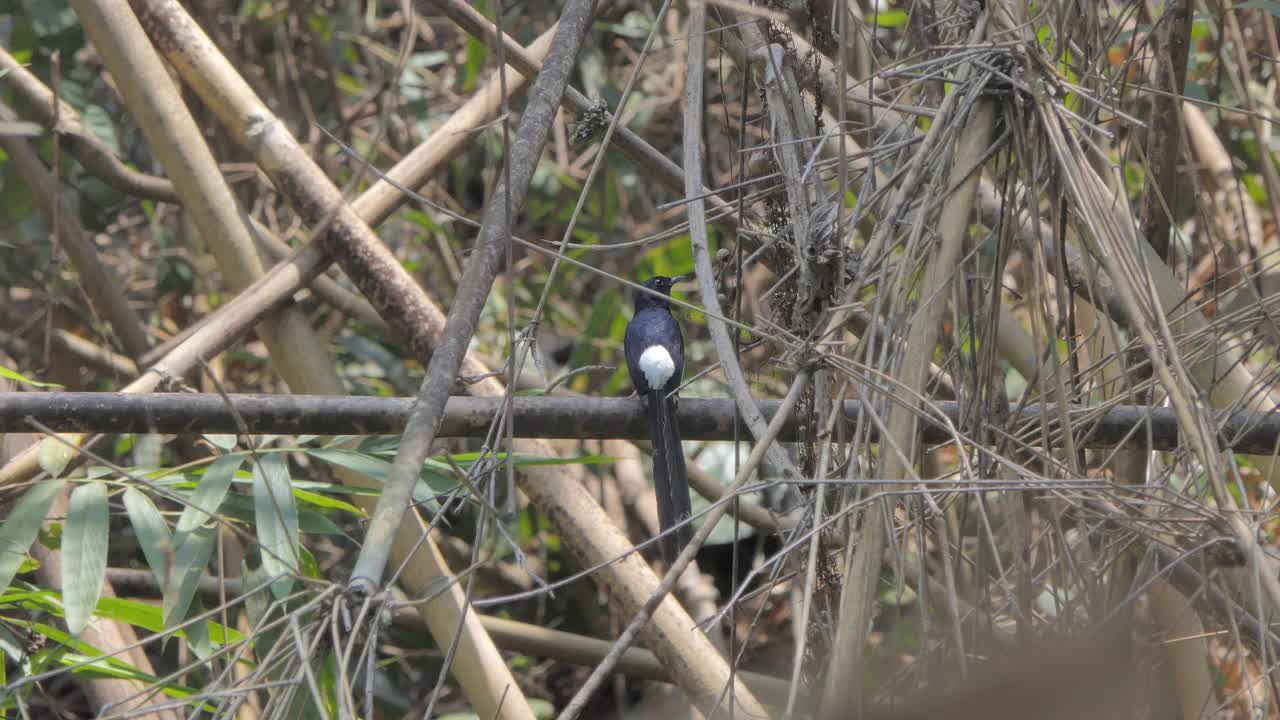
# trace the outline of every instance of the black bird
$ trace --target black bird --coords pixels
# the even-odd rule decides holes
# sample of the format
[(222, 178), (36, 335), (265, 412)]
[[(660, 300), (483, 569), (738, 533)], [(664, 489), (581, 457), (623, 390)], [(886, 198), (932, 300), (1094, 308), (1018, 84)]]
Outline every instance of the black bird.
[[(635, 314), (625, 331), (624, 350), (631, 379), (647, 415), (653, 450), (655, 487), (660, 525), (663, 532), (659, 545), (665, 560), (671, 564), (692, 538), (693, 530), (687, 522), (692, 512), (686, 468), (676, 414), (678, 399), (675, 393), (681, 384), (684, 366), (684, 342), (679, 324), (671, 313), (668, 297), (672, 286), (689, 276), (670, 277), (655, 276), (642, 283), (644, 287), (662, 294), (638, 293), (635, 299)], [(680, 528), (668, 533), (678, 523)]]

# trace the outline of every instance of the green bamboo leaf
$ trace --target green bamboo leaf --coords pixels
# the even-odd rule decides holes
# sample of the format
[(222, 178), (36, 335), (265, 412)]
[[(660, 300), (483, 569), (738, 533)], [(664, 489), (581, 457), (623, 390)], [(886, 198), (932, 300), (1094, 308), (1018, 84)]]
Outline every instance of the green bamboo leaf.
[(180, 623), (186, 618), (187, 612), (215, 545), (217, 536), (217, 528), (213, 526), (201, 526), (187, 534), (184, 541), (177, 549), (173, 569), (165, 586), (163, 595), (164, 625), (166, 629), (171, 628)]
[(62, 480), (49, 480), (36, 485), (26, 492), (13, 508), (0, 530), (0, 589), (7, 589), (27, 556), (28, 551), (35, 539), (53, 501), (66, 482)]
[[(208, 622), (203, 621), (192, 623), (185, 628), (185, 635), (188, 647), (196, 657), (202, 660), (208, 659), (217, 649), (212, 641)], [(191, 604), (191, 616), (197, 617), (203, 614), (206, 610), (199, 595), (194, 595)]]
[(148, 496), (136, 488), (131, 487), (123, 494), (123, 501), (147, 562), (155, 577), (159, 586), (163, 588), (168, 576), (168, 558), (174, 547), (169, 528), (163, 517)]
[(905, 27), (909, 19), (907, 11), (902, 9), (888, 9), (877, 12), (873, 18), (867, 23), (877, 25), (882, 28), (894, 28)]
[(72, 445), (77, 444), (78, 435), (67, 435), (65, 436), (52, 436), (43, 438), (40, 443), (38, 453), (38, 461), (41, 468), (55, 478), (60, 476), (76, 453)]
[(331, 497), (327, 495), (298, 488), (295, 483), (294, 495), (300, 501), (329, 510), (337, 510), (350, 513), (359, 517), (367, 517), (365, 512), (351, 503)]
[(586, 465), (609, 464), (618, 462), (620, 458), (613, 456), (595, 455), (561, 458), (554, 458), (516, 454), (514, 464), (518, 467), (577, 465)]
[[(391, 436), (381, 435), (362, 438), (353, 438), (358, 444), (358, 450), (363, 453), (393, 457), (398, 449), (400, 440), (400, 436)], [(326, 444), (325, 448), (345, 447), (345, 444), (333, 442)]]
[[(115, 597), (102, 597), (99, 602), (96, 613), (101, 617), (127, 623), (152, 632), (164, 631), (162, 609), (151, 603)], [(229, 628), (218, 622), (208, 620), (206, 624), (210, 632), (211, 640), (219, 644), (241, 641), (244, 637), (241, 632), (233, 628)]]
[(4, 366), (0, 366), (0, 378), (8, 379), (20, 383), (35, 387), (45, 388), (48, 387), (63, 387), (56, 383), (47, 383), (34, 380)]
[[(15, 667), (26, 659), (27, 654), (25, 648), (27, 638), (21, 638), (11, 629), (4, 625), (0, 625), (0, 653), (12, 661)], [(0, 661), (0, 679), (7, 684), (8, 679), (5, 673), (8, 664)]]
[(307, 454), (331, 464), (347, 469), (366, 476), (379, 482), (384, 483), (389, 472), (390, 462), (365, 453), (341, 448), (318, 448), (306, 450)]
[(248, 594), (245, 598), (245, 610), (251, 627), (257, 627), (263, 623), (271, 606), (270, 594), (265, 591), (249, 592), (250, 589), (261, 587), (269, 578), (260, 566), (251, 567), (246, 560), (241, 560), (241, 570), (242, 586)]
[(94, 482), (79, 486), (71, 493), (62, 546), (63, 557), (62, 584), (64, 611), (69, 633), (77, 637), (90, 620), (102, 590), (105, 578), (109, 537), (109, 513), (107, 488), (103, 483)]
[[(49, 650), (49, 657), (58, 667), (71, 669), (73, 674), (86, 678), (102, 678), (134, 680), (156, 689), (173, 698), (186, 698), (196, 694), (197, 690), (170, 682), (165, 682), (158, 676), (144, 672), (115, 657), (104, 655), (100, 649), (70, 636), (55, 627), (42, 623), (17, 621), (16, 624), (42, 636), (61, 647)], [(205, 704), (196, 707), (210, 713), (215, 709)]]
[[(270, 576), (297, 572), (299, 535), (297, 504), (293, 495), (287, 461), (281, 454), (270, 454), (259, 457), (253, 468), (253, 491), (258, 538), (262, 549), (263, 568)], [(284, 597), (292, 587), (292, 579), (283, 579), (271, 588), (277, 597)]]
[[(391, 466), (391, 462), (373, 455), (367, 450), (363, 452), (340, 448), (307, 449), (307, 454), (339, 467), (350, 470), (370, 478), (381, 484), (385, 482)], [(444, 466), (447, 472), (443, 475), (425, 468), (414, 489), (414, 501), (434, 513), (440, 507), (434, 496), (452, 489), (457, 484), (452, 477), (452, 470)]]
[(195, 490), (187, 500), (187, 504), (179, 518), (175, 531), (175, 546), (180, 546), (189, 533), (209, 522), (211, 513), (217, 513), (224, 500), (238, 470), (245, 459), (245, 455), (236, 454), (220, 456), (212, 463), (199, 481)]
[[(256, 502), (252, 497), (230, 494), (224, 502), (219, 513), (226, 518), (241, 521), (248, 525), (256, 525)], [(343, 535), (343, 531), (324, 515), (315, 511), (299, 508), (298, 515), (298, 525), (300, 533), (330, 535)]]
[[(162, 608), (150, 602), (107, 596), (99, 597), (94, 615), (99, 618), (132, 625), (153, 633), (164, 631)], [(29, 610), (36, 609), (56, 617), (64, 616), (61, 594), (56, 591), (43, 590), (31, 592), (11, 592), (0, 594), (0, 606), (20, 607)], [(216, 621), (207, 621), (211, 641), (220, 644), (239, 641), (245, 638), (243, 634)], [(181, 630), (177, 636), (186, 636)]]
[[(99, 601), (96, 611), (98, 617), (134, 626), (155, 633), (164, 631), (162, 609), (151, 603), (115, 597), (103, 597)], [(222, 642), (225, 629), (220, 623), (209, 623), (218, 627), (218, 640)], [(237, 639), (242, 635), (234, 629), (232, 632)]]
[[(603, 455), (586, 455), (575, 457), (551, 457), (522, 453), (517, 453), (512, 456), (515, 466), (542, 466), (592, 464), (609, 464), (617, 462), (620, 458)], [(466, 452), (446, 456), (465, 470), (483, 457), (488, 457), (497, 462), (507, 462), (508, 453)], [(426, 467), (442, 472), (452, 472), (448, 460), (430, 457), (425, 460)]]

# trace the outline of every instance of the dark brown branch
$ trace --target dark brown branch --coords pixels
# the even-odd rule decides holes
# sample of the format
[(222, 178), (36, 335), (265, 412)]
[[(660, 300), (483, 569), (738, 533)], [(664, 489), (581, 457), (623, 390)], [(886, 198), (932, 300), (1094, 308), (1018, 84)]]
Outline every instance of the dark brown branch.
[(1190, 4), (1187, 0), (1177, 0), (1166, 5), (1167, 20), (1162, 28), (1152, 36), (1152, 44), (1157, 60), (1155, 86), (1171, 94), (1155, 96), (1152, 101), (1151, 130), (1147, 153), (1151, 169), (1146, 188), (1142, 209), (1146, 239), (1160, 257), (1169, 263), (1170, 232), (1178, 178), (1177, 171), (1182, 156), (1183, 119), (1181, 94), (1185, 84), (1192, 24)]
[[(218, 394), (20, 393), (0, 393), (0, 432), (30, 432), (33, 420), (57, 432), (89, 432), (112, 433), (149, 432), (169, 434), (237, 432), (236, 415), (240, 415), (250, 432), (268, 434), (360, 435), (397, 434), (404, 429), (413, 398), (232, 394), (229, 407)], [(647, 429), (636, 398), (518, 397), (513, 398), (514, 433), (518, 438), (647, 439)], [(1109, 448), (1125, 442), (1128, 446), (1146, 448), (1149, 431), (1152, 449), (1166, 451), (1180, 448), (1177, 420), (1172, 409), (1120, 405), (1107, 411), (1074, 406), (1068, 411), (1075, 432), (1088, 448)], [(1218, 427), (1219, 445), (1246, 454), (1270, 453), (1280, 435), (1280, 414), (1242, 411), (1221, 418)], [(684, 439), (726, 441), (733, 440), (732, 420), (737, 405), (730, 399), (683, 398), (678, 409)], [(450, 396), (441, 419), (438, 437), (484, 437), (504, 398)], [(1057, 429), (1058, 410), (1052, 405), (1031, 404), (1009, 415), (1004, 428), (1032, 428), (1022, 439), (1030, 445), (1040, 445), (1040, 416), (1045, 412), (1050, 429)], [(926, 442), (946, 442), (951, 436), (935, 418), (922, 421)], [(960, 425), (961, 406), (952, 400), (932, 404), (954, 425)], [(797, 442), (796, 422), (789, 420), (778, 437), (783, 442)], [(776, 413), (776, 399), (757, 402), (767, 421)], [(852, 423), (859, 417), (860, 401), (846, 401), (845, 412)]]
[(511, 240), (512, 223), (521, 208), (586, 33), (590, 29), (594, 0), (567, 0), (543, 68), (534, 83), (506, 161), (503, 174), (486, 209), (478, 238), (466, 266), (442, 333), (435, 344), (418, 397), (384, 487), (373, 514), (352, 575), (352, 583), (368, 592), (380, 586), (393, 538), (407, 509), (422, 463), (428, 453), (454, 381), (461, 368), (482, 311)]
[[(91, 131), (85, 127), (78, 113), (68, 104), (55, 98), (53, 93), (33, 74), (4, 49), (0, 47), (0, 76), (4, 85), (12, 90), (22, 103), (21, 112), (30, 112), (30, 116), (44, 124), (51, 125), (60, 143), (69, 150), (87, 171), (108, 185), (126, 194), (167, 202), (179, 202), (171, 182), (166, 178), (148, 175), (137, 171), (125, 164)], [(54, 102), (59, 106), (55, 114)]]

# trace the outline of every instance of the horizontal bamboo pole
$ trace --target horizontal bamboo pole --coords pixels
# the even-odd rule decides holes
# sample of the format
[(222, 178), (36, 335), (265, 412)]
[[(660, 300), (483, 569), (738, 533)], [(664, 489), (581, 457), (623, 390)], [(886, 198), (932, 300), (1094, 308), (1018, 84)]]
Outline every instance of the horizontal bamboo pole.
[[(401, 433), (414, 399), (406, 398), (296, 395), (159, 393), (155, 394), (0, 392), (0, 432), (29, 432), (41, 426), (57, 432), (106, 433), (235, 433), (242, 422), (249, 432), (261, 434), (364, 435)], [(513, 398), (514, 434), (518, 438), (645, 439), (648, 432), (638, 399), (566, 396)], [(1170, 451), (1181, 446), (1177, 422), (1172, 409), (1119, 405), (1106, 409), (1072, 406), (1067, 413), (1078, 443), (1090, 448), (1128, 447)], [(1219, 417), (1219, 446), (1243, 453), (1271, 453), (1280, 435), (1280, 414), (1241, 411)], [(682, 437), (688, 440), (732, 440), (735, 403), (729, 399), (683, 398), (678, 411)], [(448, 401), (438, 437), (485, 437), (503, 398), (455, 396)], [(1051, 432), (1060, 427), (1060, 414), (1054, 405), (1030, 404), (1022, 408), (1010, 408), (987, 421), (1029, 446), (1043, 446), (1041, 419), (1043, 413)], [(918, 423), (927, 442), (942, 442), (955, 437), (947, 428), (960, 426), (961, 407), (955, 401), (937, 401)], [(785, 442), (798, 441), (798, 425), (793, 419), (784, 426), (779, 439)], [(855, 422), (862, 410), (860, 400), (845, 403), (846, 417)], [(779, 401), (763, 400), (759, 404), (766, 418), (772, 418)]]

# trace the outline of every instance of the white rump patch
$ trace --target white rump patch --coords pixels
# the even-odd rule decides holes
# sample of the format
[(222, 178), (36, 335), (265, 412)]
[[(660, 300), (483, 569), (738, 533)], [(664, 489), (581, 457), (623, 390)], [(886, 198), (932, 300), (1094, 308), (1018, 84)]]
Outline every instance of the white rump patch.
[(673, 359), (668, 351), (660, 345), (652, 345), (645, 349), (639, 360), (639, 367), (643, 373), (651, 390), (661, 390), (672, 376), (675, 370), (675, 365)]

